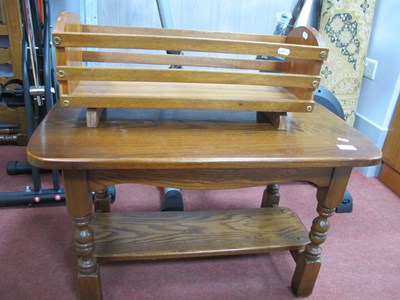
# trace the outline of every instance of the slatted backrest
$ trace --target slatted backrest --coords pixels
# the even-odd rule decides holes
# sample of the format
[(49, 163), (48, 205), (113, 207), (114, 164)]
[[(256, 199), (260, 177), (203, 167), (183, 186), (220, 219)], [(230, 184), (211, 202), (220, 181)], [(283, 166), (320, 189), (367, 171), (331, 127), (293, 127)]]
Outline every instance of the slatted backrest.
[[(53, 41), (57, 49), (57, 64), (58, 78), (65, 92), (71, 93), (75, 82), (84, 81), (140, 81), (207, 83), (276, 86), (288, 88), (301, 99), (311, 99), (313, 90), (319, 85), (319, 71), (322, 61), (326, 59), (328, 50), (323, 44), (318, 32), (304, 27), (294, 29), (289, 37), (235, 33), (226, 33), (184, 30), (107, 26), (81, 25), (71, 13), (64, 13), (54, 31)], [(158, 68), (107, 67), (85, 66), (80, 62), (91, 62), (160, 65)], [(154, 53), (121, 51), (121, 49), (135, 49), (162, 50), (162, 53)], [(279, 57), (284, 61), (255, 60), (256, 55)], [(167, 50), (193, 52), (197, 55), (177, 55), (165, 54)], [(219, 53), (240, 55), (245, 56), (239, 58), (210, 56), (210, 53)], [(165, 65), (183, 65), (183, 69), (166, 68)], [(186, 69), (185, 67), (201, 67), (201, 70)]]

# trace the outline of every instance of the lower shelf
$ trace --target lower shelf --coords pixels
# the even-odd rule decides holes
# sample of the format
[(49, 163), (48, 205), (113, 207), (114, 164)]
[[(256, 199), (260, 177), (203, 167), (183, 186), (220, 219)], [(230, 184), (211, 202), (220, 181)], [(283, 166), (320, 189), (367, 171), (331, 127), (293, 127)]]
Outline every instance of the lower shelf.
[(135, 260), (230, 255), (286, 250), (300, 250), (309, 242), (307, 230), (294, 212), (286, 208), (261, 208), (257, 209), (246, 209), (223, 211), (154, 212), (132, 213), (98, 213), (94, 215), (91, 227), (94, 231), (95, 243), (95, 255), (100, 260)]

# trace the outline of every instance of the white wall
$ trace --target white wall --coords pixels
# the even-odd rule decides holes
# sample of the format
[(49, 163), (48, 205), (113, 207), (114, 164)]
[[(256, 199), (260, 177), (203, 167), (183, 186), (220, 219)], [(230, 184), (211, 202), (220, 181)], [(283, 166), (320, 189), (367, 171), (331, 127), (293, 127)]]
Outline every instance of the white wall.
[[(378, 61), (378, 66), (376, 75), (374, 80), (363, 78), (358, 108), (356, 114), (355, 127), (366, 136), (374, 143), (381, 148), (384, 142), (399, 93), (400, 89), (400, 42), (398, 28), (398, 21), (400, 9), (400, 2), (388, 0), (377, 0), (373, 26), (371, 34), (369, 48), (367, 56)], [(377, 176), (380, 171), (380, 166), (360, 169), (366, 176)]]
[(51, 24), (55, 24), (58, 17), (61, 12), (66, 11), (72, 11), (78, 14), (79, 16), (80, 10), (80, 4), (79, 0), (50, 0), (49, 2), (50, 6), (51, 20)]
[[(174, 24), (176, 28), (223, 31), (260, 33), (271, 34), (275, 28), (277, 21), (276, 12), (290, 11), (292, 0), (283, 0), (279, 1), (265, 0), (169, 0), (171, 10)], [(160, 27), (160, 22), (157, 10), (157, 0), (80, 0), (81, 4), (81, 16), (92, 15), (93, 20), (83, 19), (86, 23), (93, 21), (99, 24), (156, 27)], [(94, 11), (97, 11), (97, 20), (94, 20)]]
[(185, 0), (170, 0), (172, 12), (175, 24), (179, 28), (239, 32), (244, 32), (264, 34), (272, 34), (277, 23), (276, 12), (290, 11), (292, 0), (283, 0), (279, 1), (261, 0), (193, 0), (189, 1)]

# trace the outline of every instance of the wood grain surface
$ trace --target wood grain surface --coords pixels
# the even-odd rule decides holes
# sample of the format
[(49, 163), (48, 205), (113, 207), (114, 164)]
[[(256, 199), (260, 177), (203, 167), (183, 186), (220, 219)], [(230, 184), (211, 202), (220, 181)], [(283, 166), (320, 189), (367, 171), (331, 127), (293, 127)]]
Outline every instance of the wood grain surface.
[(121, 260), (174, 258), (242, 254), (270, 251), (302, 249), (308, 242), (308, 232), (292, 210), (285, 208), (263, 208), (261, 209), (247, 209), (220, 211), (170, 212), (120, 213), (99, 213), (94, 215), (91, 227), (94, 231), (95, 245), (95, 256), (100, 260)]
[(193, 51), (225, 53), (261, 55), (270, 55), (275, 56), (279, 55), (282, 48), (289, 50), (285, 56), (293, 58), (298, 58), (320, 60), (326, 59), (320, 56), (321, 51), (330, 51), (325, 47), (323, 48), (315, 46), (281, 43), (271, 43), (255, 41), (220, 39), (210, 38), (177, 36), (155, 35), (129, 34), (119, 33), (120, 34), (100, 33), (62, 32), (53, 33), (53, 38), (56, 37), (60, 38), (62, 42), (54, 46), (58, 48), (63, 47), (87, 47), (133, 49), (169, 50), (186, 51)]
[[(105, 82), (99, 81), (81, 81), (72, 94), (64, 94), (60, 96), (61, 101), (67, 100), (69, 104), (67, 108), (80, 107), (103, 108), (143, 108), (176, 109), (225, 110), (252, 111), (287, 111), (306, 112), (308, 106), (314, 106), (314, 100), (299, 100), (285, 88), (276, 86), (258, 86), (215, 84), (163, 82), (125, 82), (109, 81)], [(206, 80), (209, 80), (204, 74)]]
[[(270, 123), (256, 123), (256, 113), (247, 112), (164, 110), (107, 109), (103, 115), (104, 119), (97, 128), (86, 128), (86, 109), (64, 109), (57, 104), (40, 125), (30, 140), (27, 150), (29, 160), (33, 165), (45, 168), (66, 169), (78, 167), (88, 169), (160, 169), (223, 168), (227, 169), (246, 168), (306, 168), (367, 166), (377, 164), (382, 156), (380, 150), (353, 128), (323, 107), (318, 105), (312, 113), (290, 113), (290, 122), (286, 131), (277, 131)], [(352, 146), (357, 150), (341, 150), (337, 144)], [(342, 143), (338, 138), (348, 140)]]

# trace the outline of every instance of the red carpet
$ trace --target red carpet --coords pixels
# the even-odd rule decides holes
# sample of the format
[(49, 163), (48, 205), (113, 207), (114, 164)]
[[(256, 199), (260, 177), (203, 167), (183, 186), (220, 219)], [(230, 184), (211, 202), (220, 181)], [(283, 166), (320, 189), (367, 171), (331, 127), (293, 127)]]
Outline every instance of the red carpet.
[[(353, 213), (333, 215), (327, 241), (323, 244), (322, 267), (313, 294), (308, 299), (400, 299), (400, 199), (375, 178), (366, 178), (354, 170), (348, 188), (354, 199)], [(200, 299), (294, 299), (290, 286), (294, 263), (289, 253), (275, 253), (229, 257), (105, 264), (101, 266), (104, 299)], [(0, 299), (7, 300), (42, 299), (78, 299), (77, 288), (75, 258), (72, 236), (72, 227), (64, 206), (33, 208), (9, 208), (0, 210)], [(264, 186), (238, 190), (216, 191), (183, 191), (187, 210), (219, 208), (259, 207)], [(160, 189), (139, 185), (117, 185), (117, 200), (112, 206), (113, 211), (129, 210), (136, 211), (159, 210), (161, 206)], [(281, 186), (281, 205), (294, 209), (308, 228), (316, 214), (315, 188), (306, 184), (288, 184)], [(31, 184), (30, 176), (20, 175), (12, 177), (6, 175), (5, 165), (8, 160), (24, 160), (24, 147), (4, 147), (0, 148), (0, 191), (20, 191)]]

